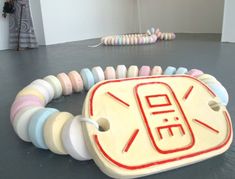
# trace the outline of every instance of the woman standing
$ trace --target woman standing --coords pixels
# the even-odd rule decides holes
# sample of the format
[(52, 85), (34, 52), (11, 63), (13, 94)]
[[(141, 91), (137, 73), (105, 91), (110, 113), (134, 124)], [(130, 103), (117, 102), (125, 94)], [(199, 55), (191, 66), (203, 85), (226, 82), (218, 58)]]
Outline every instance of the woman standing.
[(31, 48), (35, 48), (38, 46), (33, 26), (29, 3), (29, 0), (14, 0), (14, 6), (15, 10), (13, 14), (9, 14), (9, 32), (10, 30), (9, 36), (9, 40), (10, 48), (20, 50), (20, 49)]

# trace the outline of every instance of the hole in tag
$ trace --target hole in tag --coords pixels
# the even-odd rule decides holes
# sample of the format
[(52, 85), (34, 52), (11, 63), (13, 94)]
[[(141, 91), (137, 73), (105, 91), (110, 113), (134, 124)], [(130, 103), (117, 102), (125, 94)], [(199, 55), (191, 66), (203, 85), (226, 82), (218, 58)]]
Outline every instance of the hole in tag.
[(105, 132), (109, 130), (110, 128), (110, 124), (108, 120), (104, 118), (101, 118), (97, 120), (97, 122), (99, 126), (99, 131), (101, 132)]
[(211, 109), (215, 111), (219, 111), (220, 110), (220, 106), (219, 103), (218, 103), (214, 101), (209, 101), (208, 105), (209, 105)]

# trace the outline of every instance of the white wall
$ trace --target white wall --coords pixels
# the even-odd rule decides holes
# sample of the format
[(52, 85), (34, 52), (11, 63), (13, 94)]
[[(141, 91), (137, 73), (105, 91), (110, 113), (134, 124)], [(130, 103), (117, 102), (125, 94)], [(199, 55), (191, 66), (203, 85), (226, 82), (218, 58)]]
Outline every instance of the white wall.
[[(139, 2), (141, 30), (144, 31), (151, 27), (159, 27), (163, 31), (183, 32), (188, 33), (221, 33), (222, 26), (223, 10), (223, 6), (224, 0), (138, 0)], [(229, 1), (235, 1), (231, 0)]]
[(43, 21), (46, 44), (50, 44), (61, 43), (70, 41), (74, 41), (99, 37), (110, 34), (115, 34), (131, 32), (136, 32), (138, 29), (137, 12), (137, 8), (136, 0), (72, 0), (41, 0), (41, 4)]
[(4, 0), (0, 0), (0, 50), (7, 49), (8, 49), (8, 35), (9, 37), (8, 28), (9, 30), (8, 22), (8, 18), (6, 19), (1, 16), (2, 9), (4, 2)]
[(45, 45), (45, 41), (44, 30), (43, 23), (42, 19), (41, 6), (40, 0), (32, 0), (28, 1), (30, 2), (31, 15), (33, 20), (34, 28), (36, 37), (39, 45)]
[[(36, 35), (40, 44), (53, 44), (80, 40), (94, 38), (112, 34), (117, 34), (131, 32), (136, 32), (139, 28), (142, 32), (151, 27), (160, 27), (162, 31), (186, 32), (193, 33), (220, 33), (222, 28), (223, 10), (223, 6), (224, 0), (85, 0), (30, 0)], [(0, 49), (8, 49), (8, 21), (0, 16)], [(234, 0), (226, 0), (227, 13), (224, 28), (224, 32), (230, 31), (227, 24), (235, 23), (230, 13), (232, 12), (231, 7), (234, 6)], [(0, 7), (2, 7), (4, 0), (0, 0)], [(223, 40), (226, 40), (226, 36), (223, 36)]]
[(223, 29), (222, 38), (222, 42), (235, 42), (235, 1), (233, 0), (225, 0), (224, 12)]

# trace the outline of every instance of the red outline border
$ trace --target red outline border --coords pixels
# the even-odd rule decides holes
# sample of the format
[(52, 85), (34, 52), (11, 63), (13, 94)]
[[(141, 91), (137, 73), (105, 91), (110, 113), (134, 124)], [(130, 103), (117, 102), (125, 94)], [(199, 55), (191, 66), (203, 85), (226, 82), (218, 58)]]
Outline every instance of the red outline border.
[[(93, 135), (93, 138), (95, 143), (100, 151), (104, 156), (106, 158), (114, 164), (119, 167), (122, 168), (129, 170), (134, 170), (146, 168), (153, 166), (167, 163), (176, 161), (193, 157), (200, 155), (205, 154), (212, 151), (218, 150), (224, 147), (229, 141), (231, 137), (232, 133), (231, 120), (227, 112), (228, 111), (224, 111), (224, 115), (228, 125), (229, 132), (227, 136), (227, 137), (222, 144), (207, 150), (201, 151), (194, 153), (174, 158), (160, 161), (152, 162), (145, 164), (140, 165), (132, 166), (125, 165), (116, 161), (107, 154), (101, 146), (97, 135)], [(216, 97), (216, 96), (213, 91), (199, 80), (190, 76), (182, 75), (178, 75), (176, 76), (155, 76), (149, 77), (133, 78), (117, 80), (111, 80), (105, 81), (99, 84), (92, 89), (91, 94), (89, 100), (89, 112), (90, 117), (93, 116), (93, 98), (96, 91), (102, 85), (114, 82), (129, 81), (133, 80), (150, 79), (159, 78), (180, 77), (189, 78), (194, 80), (198, 82), (202, 85), (207, 89), (211, 96)]]

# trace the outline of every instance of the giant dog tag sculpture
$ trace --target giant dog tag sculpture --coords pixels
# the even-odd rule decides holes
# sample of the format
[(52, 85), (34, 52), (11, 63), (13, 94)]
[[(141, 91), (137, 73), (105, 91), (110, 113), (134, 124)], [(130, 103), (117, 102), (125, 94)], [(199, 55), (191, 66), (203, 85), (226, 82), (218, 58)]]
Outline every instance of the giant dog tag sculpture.
[(83, 129), (87, 145), (90, 153), (100, 169), (108, 175), (115, 178), (133, 178), (152, 174), (176, 168), (198, 162), (225, 152), (231, 144), (233, 135), (230, 118), (225, 106), (221, 104), (219, 98), (204, 84), (198, 80), (192, 77), (184, 75), (185, 76), (162, 76), (135, 78), (105, 81), (99, 83), (90, 90), (86, 98), (83, 109), (83, 116), (84, 116), (96, 121), (100, 127), (100, 131), (89, 124), (83, 123)]

